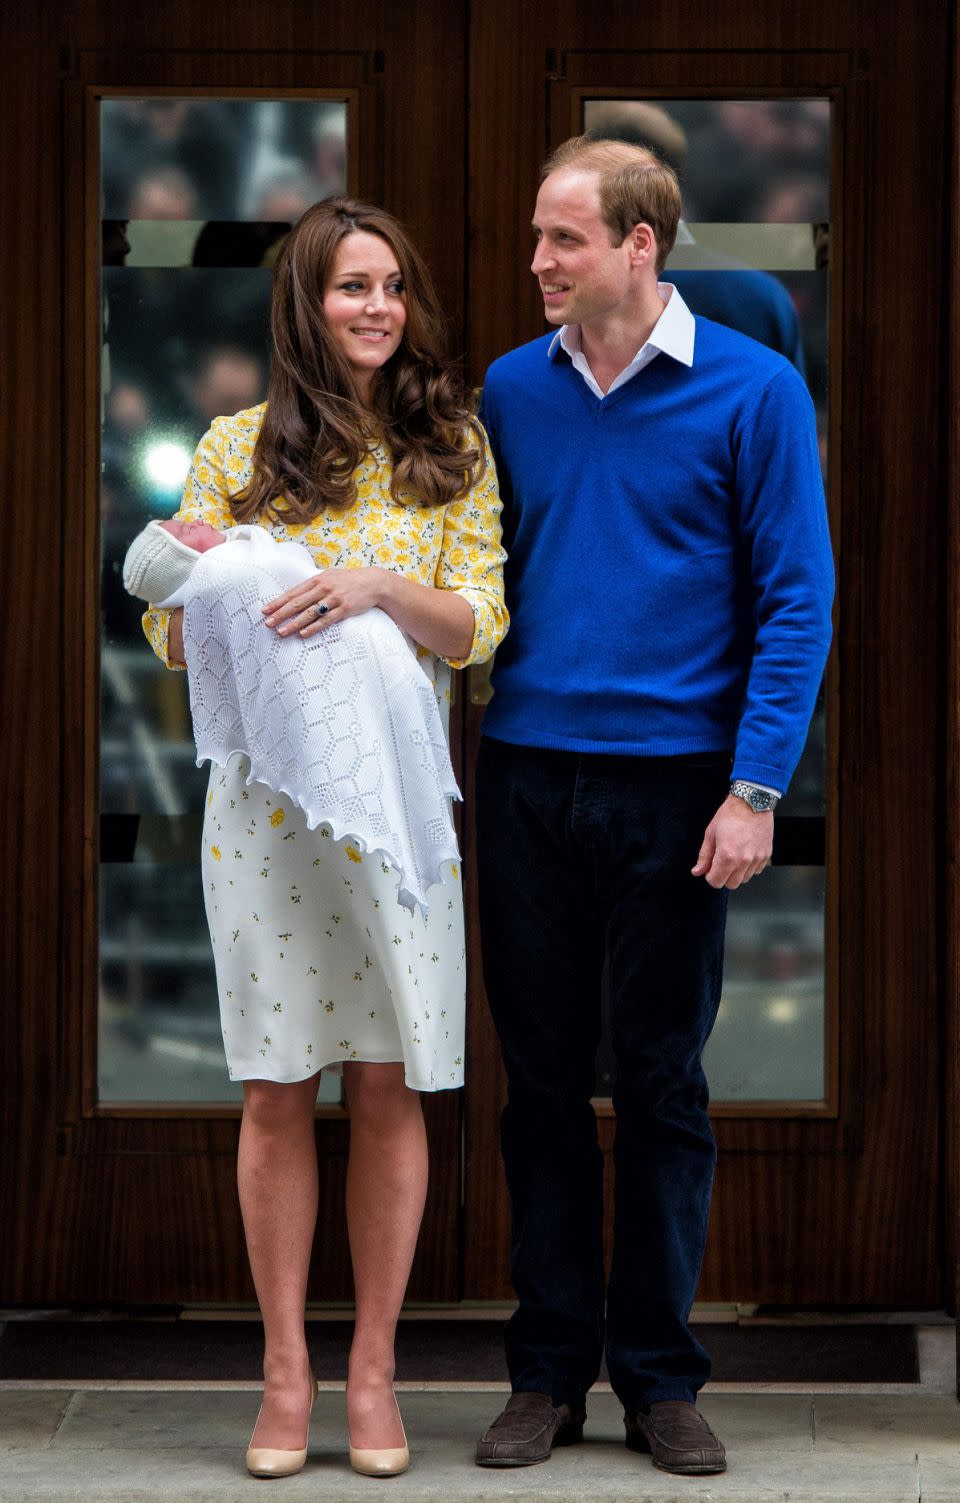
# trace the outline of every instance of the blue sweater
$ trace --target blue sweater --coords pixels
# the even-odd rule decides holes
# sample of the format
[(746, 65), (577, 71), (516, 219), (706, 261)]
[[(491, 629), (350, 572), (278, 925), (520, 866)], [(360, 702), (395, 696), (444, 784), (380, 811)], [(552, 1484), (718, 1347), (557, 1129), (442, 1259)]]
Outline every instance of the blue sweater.
[(785, 790), (801, 753), (829, 648), (833, 571), (812, 404), (803, 381), (786, 359), (736, 332), (697, 317), (692, 368), (663, 353), (614, 393), (599, 401), (560, 348), (549, 358), (550, 334), (499, 358), (488, 370), (481, 410), (496, 459), (504, 504), (507, 602), (513, 625), (497, 656), (484, 734), (511, 743), (572, 751), (657, 756), (728, 749), (734, 756), (733, 775)]

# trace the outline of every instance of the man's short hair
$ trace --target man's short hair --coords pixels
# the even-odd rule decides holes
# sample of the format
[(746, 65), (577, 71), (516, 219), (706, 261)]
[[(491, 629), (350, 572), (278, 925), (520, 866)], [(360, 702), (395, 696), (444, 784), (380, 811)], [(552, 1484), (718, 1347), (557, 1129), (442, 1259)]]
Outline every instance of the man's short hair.
[(657, 241), (656, 271), (661, 271), (674, 245), (681, 211), (681, 195), (676, 173), (649, 149), (613, 139), (593, 139), (582, 135), (568, 139), (546, 159), (541, 170), (541, 183), (554, 172), (566, 168), (597, 173), (601, 214), (615, 245), (620, 245), (638, 222), (648, 224)]

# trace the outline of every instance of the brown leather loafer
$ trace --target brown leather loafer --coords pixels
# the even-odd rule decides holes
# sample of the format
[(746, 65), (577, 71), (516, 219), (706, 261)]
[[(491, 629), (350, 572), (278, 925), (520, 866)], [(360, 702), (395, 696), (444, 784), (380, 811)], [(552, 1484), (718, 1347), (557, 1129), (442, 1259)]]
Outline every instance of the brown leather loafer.
[(726, 1471), (725, 1449), (692, 1402), (664, 1401), (653, 1404), (648, 1414), (624, 1414), (627, 1447), (638, 1452), (650, 1453), (656, 1466), (666, 1471), (682, 1474), (705, 1474)]
[(477, 1445), (476, 1458), (477, 1465), (503, 1467), (531, 1465), (547, 1460), (554, 1446), (574, 1444), (582, 1440), (586, 1413), (584, 1404), (554, 1406), (548, 1394), (533, 1392), (521, 1392), (512, 1394), (505, 1409), (482, 1435)]

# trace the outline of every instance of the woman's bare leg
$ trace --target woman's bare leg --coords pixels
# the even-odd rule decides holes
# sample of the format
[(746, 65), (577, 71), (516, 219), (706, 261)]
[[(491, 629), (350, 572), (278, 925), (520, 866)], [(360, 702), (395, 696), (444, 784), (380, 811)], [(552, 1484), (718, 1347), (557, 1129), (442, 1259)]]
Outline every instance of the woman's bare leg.
[(318, 1176), (314, 1129), (314, 1114), (319, 1074), (305, 1081), (290, 1084), (256, 1080), (244, 1081), (244, 1102), (238, 1157), (238, 1186), (248, 1254), (264, 1326), (264, 1400), (251, 1445), (295, 1451), (304, 1445), (311, 1399), (310, 1368), (304, 1328), (307, 1277), (317, 1214)]
[(396, 1325), (406, 1289), (424, 1207), (428, 1174), (427, 1144), (419, 1095), (404, 1084), (403, 1064), (348, 1063), (343, 1066), (351, 1129), (347, 1187), (347, 1221), (356, 1293), (356, 1322), (348, 1369), (347, 1403), (350, 1444), (358, 1448), (394, 1448), (403, 1445), (403, 1432), (392, 1393)]

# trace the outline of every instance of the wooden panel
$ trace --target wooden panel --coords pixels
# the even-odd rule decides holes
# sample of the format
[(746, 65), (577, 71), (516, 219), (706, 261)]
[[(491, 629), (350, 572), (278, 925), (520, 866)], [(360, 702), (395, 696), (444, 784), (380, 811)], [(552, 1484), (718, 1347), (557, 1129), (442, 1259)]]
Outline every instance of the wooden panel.
[[(63, 621), (61, 536), (56, 524), (64, 459), (59, 439), (61, 414), (59, 260), (62, 219), (59, 200), (55, 28), (50, 13), (30, 20), (20, 8), (5, 18), (5, 41), (0, 53), (0, 93), (9, 139), (18, 143), (0, 159), (0, 201), (5, 207), (5, 232), (0, 239), (0, 281), (6, 306), (0, 324), (0, 363), (5, 395), (0, 406), (0, 453), (10, 495), (20, 498), (15, 522), (23, 546), (22, 565), (12, 572), (2, 623), (4, 664), (0, 693), (7, 786), (16, 791), (9, 816), (0, 821), (0, 869), (3, 873), (5, 984), (0, 997), (4, 1046), (4, 1088), (0, 1095), (0, 1124), (4, 1145), (3, 1243), (12, 1267), (4, 1289), (25, 1288), (53, 1218), (53, 1112), (36, 1108), (41, 1101), (52, 1105), (57, 1065), (53, 1009), (40, 1019), (41, 1000), (57, 997), (59, 877), (60, 857), (57, 802), (65, 751), (60, 724), (60, 675), (48, 641), (59, 638)], [(20, 1206), (20, 1183), (28, 1184), (36, 1209)], [(37, 68), (34, 49), (39, 43), (50, 61), (45, 72)]]
[[(4, 933), (13, 938), (1, 1004), (8, 1047), (0, 1120), (6, 1150), (0, 1172), (0, 1295), (5, 1301), (251, 1300), (235, 1186), (236, 1120), (145, 1115), (93, 1120), (80, 1096), (81, 984), (97, 919), (95, 898), (96, 648), (99, 626), (93, 587), (97, 554), (96, 349), (89, 340), (99, 318), (83, 256), (84, 195), (94, 191), (78, 172), (85, 84), (270, 89), (351, 86), (361, 92), (361, 192), (381, 199), (407, 223), (431, 262), (455, 331), (464, 306), (463, 17), (439, 0), (426, 0), (409, 10), (379, 2), (359, 8), (345, 0), (306, 10), (290, 0), (268, 5), (242, 0), (227, 11), (176, 3), (144, 13), (111, 0), (16, 9), (6, 24), (0, 113), (7, 138), (20, 143), (0, 163), (0, 192), (8, 211), (0, 263), (9, 312), (0, 323), (0, 365), (9, 374), (0, 419), (7, 482), (15, 496), (23, 565), (12, 582), (4, 623), (18, 622), (0, 695), (9, 746), (17, 755), (15, 812), (0, 828), (3, 870), (18, 877), (4, 886)], [(443, 1093), (425, 1104), (434, 1167), (423, 1232), (409, 1290), (413, 1298), (453, 1299), (459, 1290), (460, 1093)], [(352, 1290), (342, 1211), (347, 1124), (326, 1114), (316, 1127), (322, 1162), (320, 1212), (310, 1297), (347, 1300)]]
[[(952, 131), (946, 199), (949, 225), (947, 415), (946, 564), (947, 631), (946, 636), (947, 695), (945, 711), (944, 783), (943, 950), (945, 1010), (943, 1077), (945, 1174), (944, 1257), (945, 1304), (954, 1316), (960, 1307), (960, 110), (957, 98), (960, 78), (960, 32), (955, 14), (952, 43), (953, 61)], [(960, 1328), (958, 1324), (957, 1390), (960, 1394)]]
[[(843, 83), (847, 240), (834, 243), (845, 273), (840, 325), (842, 404), (833, 411), (834, 483), (843, 501), (837, 684), (840, 746), (829, 850), (836, 865), (834, 930), (841, 1008), (838, 1115), (835, 1133), (828, 1123), (721, 1121), (715, 1213), (699, 1297), (797, 1303), (937, 1305), (945, 1295), (939, 1228), (941, 1176), (937, 868), (942, 688), (936, 670), (943, 637), (941, 557), (943, 476), (940, 293), (945, 263), (942, 170), (935, 148), (946, 120), (948, 9), (931, 0), (911, 12), (833, 4), (674, 8), (657, 2), (638, 12), (610, 4), (535, 1), (519, 11), (500, 0), (470, 12), (470, 362), (474, 381), (497, 354), (543, 332), (542, 309), (529, 266), (529, 220), (549, 133), (548, 102), (571, 66), (582, 80), (601, 53), (608, 72), (590, 82), (743, 91)], [(497, 1145), (496, 1112), (504, 1087), (474, 959), (467, 1114), (466, 1292), (487, 1297), (506, 1296), (507, 1205), (502, 1178), (488, 1167)], [(894, 223), (922, 225), (922, 234), (891, 235)], [(479, 711), (470, 711), (470, 742), (479, 736)], [(608, 1149), (612, 1123), (600, 1126)]]

